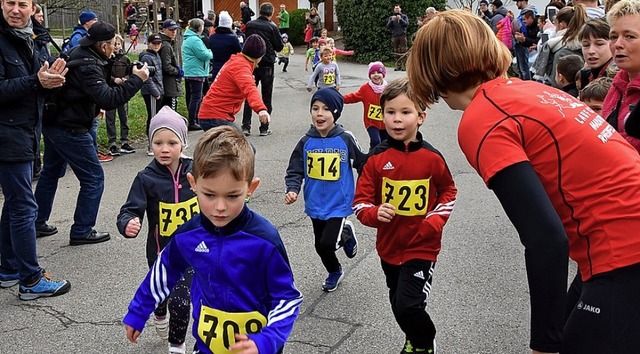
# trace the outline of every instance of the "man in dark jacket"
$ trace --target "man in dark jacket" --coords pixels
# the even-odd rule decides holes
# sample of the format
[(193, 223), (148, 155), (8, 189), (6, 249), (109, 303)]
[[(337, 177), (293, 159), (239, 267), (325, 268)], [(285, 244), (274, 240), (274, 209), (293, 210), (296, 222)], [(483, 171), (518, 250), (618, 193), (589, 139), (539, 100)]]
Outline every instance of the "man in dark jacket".
[(70, 231), (70, 245), (92, 244), (110, 240), (110, 235), (105, 232), (97, 232), (94, 228), (104, 186), (104, 173), (96, 154), (93, 140), (89, 132), (100, 109), (111, 110), (129, 101), (143, 85), (149, 75), (147, 65), (140, 69), (134, 67), (128, 80), (116, 87), (109, 87), (110, 58), (113, 53), (115, 45), (115, 27), (105, 22), (100, 21), (91, 26), (86, 36), (80, 40), (80, 46), (71, 50), (68, 62), (67, 82), (58, 94), (55, 112), (48, 116), (43, 125), (43, 131), (45, 147), (44, 163), (40, 179), (34, 194), (39, 208), (36, 227), (45, 228), (51, 212), (59, 178), (63, 175), (68, 163), (81, 184), (72, 225)]
[[(158, 53), (159, 53), (162, 63), (164, 95), (163, 97), (162, 106), (169, 106), (175, 111), (177, 111), (178, 105), (178, 98), (182, 96), (181, 85), (181, 80), (184, 75), (184, 71), (178, 64), (178, 60), (174, 51), (175, 40), (179, 26), (175, 20), (171, 19), (167, 19), (163, 24), (163, 31), (160, 33), (163, 43)], [(189, 126), (189, 130), (200, 130), (199, 126)]]
[(489, 24), (495, 34), (498, 32), (497, 24), (503, 19), (507, 16), (508, 9), (503, 6), (503, 2), (500, 0), (496, 0), (491, 3), (493, 16), (492, 16)]
[[(20, 284), (18, 292), (21, 300), (29, 300), (43, 297), (60, 295), (69, 291), (70, 283), (65, 280), (55, 282), (39, 265), (36, 249), (36, 233), (35, 220), (38, 209), (31, 187), (34, 156), (39, 141), (36, 141), (36, 131), (41, 122), (45, 95), (49, 89), (61, 87), (65, 82), (65, 61), (59, 58), (49, 66), (48, 62), (44, 62), (32, 39), (33, 33), (33, 21), (30, 17), (35, 13), (35, 4), (30, 0), (3, 0), (0, 21), (0, 102), (3, 108), (0, 117), (0, 185), (4, 198), (0, 226), (0, 288), (6, 288)], [(58, 230), (50, 230), (50, 235)]]
[(393, 14), (389, 18), (386, 26), (391, 30), (392, 38), (392, 42), (394, 53), (399, 57), (397, 58), (395, 71), (404, 70), (404, 62), (403, 58), (408, 49), (406, 34), (408, 23), (408, 19), (407, 15), (402, 13), (400, 5), (395, 5)]
[(251, 8), (243, 1), (240, 2), (241, 12), (241, 21), (243, 25), (245, 25), (251, 21), (251, 19), (255, 14)]
[[(246, 36), (248, 37), (253, 34), (257, 34), (263, 38), (266, 44), (266, 53), (262, 58), (254, 72), (256, 86), (261, 82), (261, 92), (263, 101), (267, 108), (268, 113), (271, 114), (272, 110), (272, 97), (274, 78), (274, 66), (276, 59), (276, 52), (280, 52), (284, 46), (278, 27), (271, 21), (274, 12), (274, 8), (271, 3), (267, 2), (260, 5), (260, 16), (255, 20), (249, 22), (246, 27)], [(242, 129), (245, 136), (249, 136), (251, 128), (252, 109), (246, 101), (243, 113)], [(259, 130), (261, 136), (266, 136), (271, 134), (268, 123), (261, 122)]]

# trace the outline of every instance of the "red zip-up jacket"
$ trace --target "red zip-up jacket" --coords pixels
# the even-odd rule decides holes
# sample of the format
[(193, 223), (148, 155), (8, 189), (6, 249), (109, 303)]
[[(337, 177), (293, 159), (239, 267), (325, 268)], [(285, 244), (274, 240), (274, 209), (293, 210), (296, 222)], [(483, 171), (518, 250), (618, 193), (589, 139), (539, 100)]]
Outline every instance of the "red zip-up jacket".
[(254, 62), (251, 61), (241, 53), (237, 53), (230, 58), (228, 62), (224, 64), (214, 81), (206, 95), (202, 101), (198, 115), (198, 119), (225, 119), (232, 122), (235, 122), (235, 114), (239, 112), (246, 99), (249, 103), (250, 107), (257, 113), (267, 109), (258, 90), (253, 76)]
[(362, 102), (364, 107), (363, 120), (366, 129), (372, 126), (379, 130), (385, 130), (380, 102), (380, 94), (375, 93), (368, 82), (360, 86), (357, 92), (350, 93), (344, 96), (344, 103), (347, 104)]
[[(418, 133), (418, 141), (406, 145), (402, 142), (390, 138), (378, 145), (371, 151), (358, 180), (353, 204), (358, 220), (363, 224), (377, 229), (376, 248), (381, 259), (389, 264), (398, 265), (413, 259), (436, 261), (441, 247), (442, 230), (454, 207), (457, 191), (452, 176), (442, 155), (428, 143), (422, 140), (422, 135)], [(379, 207), (382, 203), (392, 203), (396, 208), (396, 214), (389, 223), (379, 221), (377, 215)]]

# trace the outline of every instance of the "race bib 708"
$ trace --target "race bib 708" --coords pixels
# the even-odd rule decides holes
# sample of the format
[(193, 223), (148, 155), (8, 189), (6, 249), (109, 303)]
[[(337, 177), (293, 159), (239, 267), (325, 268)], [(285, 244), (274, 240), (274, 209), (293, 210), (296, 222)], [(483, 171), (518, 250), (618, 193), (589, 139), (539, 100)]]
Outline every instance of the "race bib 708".
[(266, 324), (267, 320), (262, 314), (256, 311), (239, 313), (230, 313), (215, 309), (202, 305), (198, 325), (198, 335), (211, 350), (214, 354), (224, 354), (231, 353), (228, 348), (236, 342), (235, 338), (235, 334), (250, 334), (259, 333)]

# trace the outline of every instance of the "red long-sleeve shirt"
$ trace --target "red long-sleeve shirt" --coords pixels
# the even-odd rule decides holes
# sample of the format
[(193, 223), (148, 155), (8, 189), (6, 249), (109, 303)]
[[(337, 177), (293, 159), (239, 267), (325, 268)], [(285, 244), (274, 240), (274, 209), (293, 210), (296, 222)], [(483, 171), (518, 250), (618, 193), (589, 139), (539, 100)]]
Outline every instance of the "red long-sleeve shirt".
[(383, 115), (381, 110), (380, 99), (381, 94), (375, 93), (368, 82), (360, 86), (357, 92), (350, 93), (344, 96), (344, 103), (347, 104), (362, 102), (364, 107), (363, 119), (365, 128), (374, 127), (379, 130), (385, 130), (385, 125), (383, 121)]
[[(388, 263), (397, 265), (413, 259), (436, 261), (441, 247), (442, 230), (454, 207), (457, 190), (450, 172), (442, 155), (428, 143), (422, 140), (422, 135), (418, 133), (419, 141), (408, 144), (390, 138), (378, 145), (370, 153), (358, 180), (353, 204), (358, 220), (363, 224), (377, 229), (376, 248), (381, 259)], [(392, 203), (395, 207), (396, 214), (389, 223), (379, 221), (377, 215), (381, 203)]]
[(198, 119), (225, 119), (232, 122), (235, 122), (235, 115), (241, 108), (245, 100), (248, 100), (250, 106), (256, 113), (267, 109), (256, 86), (253, 74), (254, 63), (250, 61), (241, 53), (237, 53), (230, 58), (228, 62), (224, 64), (203, 100), (202, 101), (198, 115)]

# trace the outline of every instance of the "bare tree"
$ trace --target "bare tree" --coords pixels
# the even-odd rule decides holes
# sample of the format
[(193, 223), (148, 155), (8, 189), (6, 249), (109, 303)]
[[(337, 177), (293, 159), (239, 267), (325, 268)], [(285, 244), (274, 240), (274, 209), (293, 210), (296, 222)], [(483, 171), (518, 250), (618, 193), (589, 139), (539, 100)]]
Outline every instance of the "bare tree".
[(47, 8), (48, 14), (50, 15), (62, 10), (69, 9), (80, 9), (87, 8), (91, 0), (44, 0), (39, 4)]

